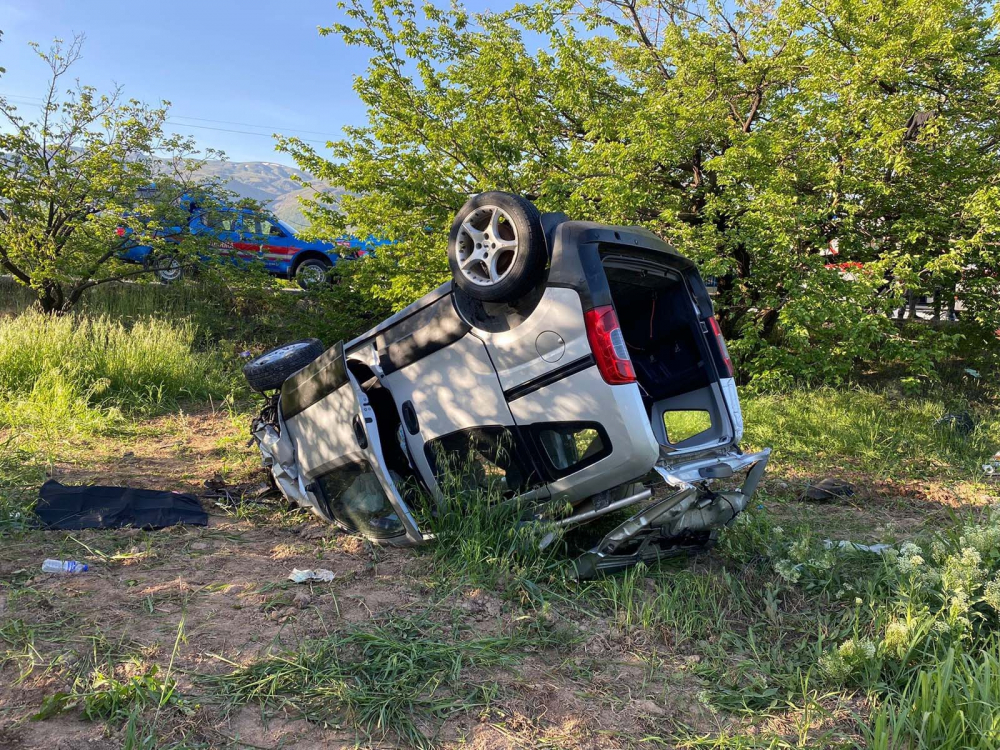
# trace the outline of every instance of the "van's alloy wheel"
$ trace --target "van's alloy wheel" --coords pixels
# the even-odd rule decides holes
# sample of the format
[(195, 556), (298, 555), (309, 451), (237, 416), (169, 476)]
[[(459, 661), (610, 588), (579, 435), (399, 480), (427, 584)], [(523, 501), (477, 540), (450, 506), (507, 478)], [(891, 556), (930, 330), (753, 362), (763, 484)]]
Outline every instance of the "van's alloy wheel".
[(324, 347), (320, 340), (313, 338), (289, 343), (270, 350), (253, 359), (243, 367), (243, 372), (249, 385), (255, 390), (262, 392), (278, 389), (287, 378), (313, 361), (323, 353)]
[(475, 196), (469, 200), (456, 216), (449, 238), (448, 257), (455, 284), (470, 296), (483, 301), (513, 301), (525, 293), (540, 280), (547, 257), (539, 214), (531, 202), (522, 197), (498, 191), (492, 191)]
[(295, 274), (295, 278), (301, 288), (306, 289), (321, 284), (326, 281), (328, 272), (332, 264), (316, 258), (311, 258), (301, 262), (296, 269)]
[(490, 205), (473, 210), (461, 225), (456, 249), (459, 267), (464, 277), (475, 284), (485, 286), (495, 285), (509, 274), (518, 255), (518, 241), (517, 232), (509, 215), (498, 206)]
[(178, 258), (172, 256), (161, 258), (155, 261), (155, 273), (157, 277), (162, 283), (167, 284), (175, 282), (181, 279), (183, 275), (183, 266)]

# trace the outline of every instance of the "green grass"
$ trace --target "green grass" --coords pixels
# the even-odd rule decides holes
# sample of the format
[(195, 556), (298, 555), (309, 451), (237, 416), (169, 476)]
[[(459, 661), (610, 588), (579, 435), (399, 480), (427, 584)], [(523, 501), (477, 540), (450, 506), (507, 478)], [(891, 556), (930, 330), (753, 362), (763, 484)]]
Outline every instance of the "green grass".
[(421, 504), (425, 512), (418, 523), (435, 535), (435, 543), (425, 550), (435, 559), (435, 568), (451, 580), (462, 579), (490, 586), (520, 591), (529, 598), (537, 589), (536, 581), (553, 580), (569, 573), (561, 531), (558, 527), (535, 523), (522, 523), (522, 519), (530, 507), (508, 502), (499, 482), (487, 489), (470, 491), (463, 469), (452, 465), (439, 481), (443, 498), (440, 503), (425, 497)]
[(198, 329), (190, 322), (145, 317), (126, 323), (104, 316), (80, 314), (55, 317), (29, 311), (16, 316), (0, 317), (0, 530), (23, 527), (37, 485), (41, 482), (46, 465), (65, 456), (68, 442), (80, 437), (120, 432), (137, 419), (160, 413), (188, 401), (223, 400), (239, 386), (231, 353), (197, 347)]
[(68, 689), (57, 691), (46, 696), (31, 721), (43, 721), (67, 712), (77, 712), (86, 720), (103, 722), (110, 728), (121, 728), (124, 750), (150, 750), (165, 746), (158, 736), (158, 729), (162, 719), (168, 716), (190, 716), (198, 708), (180, 694), (173, 676), (175, 660), (184, 637), (184, 619), (179, 623), (169, 662), (162, 674), (159, 665), (146, 663), (145, 659), (135, 653), (140, 646), (123, 635), (115, 641), (109, 639), (99, 630), (89, 637), (90, 647), (69, 671), (74, 676)]
[(562, 644), (566, 639), (531, 621), (518, 622), (507, 634), (476, 635), (458, 621), (439, 623), (426, 614), (401, 616), (370, 626), (352, 626), (323, 639), (306, 642), (293, 651), (267, 657), (222, 676), (202, 678), (228, 709), (254, 702), (272, 710), (285, 709), (326, 725), (354, 727), (364, 737), (379, 740), (394, 738), (413, 748), (432, 746), (434, 734), (444, 721), (455, 714), (483, 710), (495, 698), (497, 687), (488, 680), (475, 676), (488, 667), (509, 670), (517, 666), (529, 652)]
[(127, 325), (106, 316), (50, 316), (29, 312), (18, 316), (0, 319), (0, 393), (19, 404), (0, 411), (0, 425), (15, 426), (28, 422), (17, 415), (27, 406), (38, 406), (54, 400), (61, 405), (75, 402), (116, 407), (122, 409), (149, 409), (175, 404), (183, 400), (222, 399), (235, 383), (219, 352), (196, 350), (197, 329), (188, 322), (173, 322), (157, 318), (144, 318)]
[[(756, 447), (773, 446), (773, 464), (791, 464), (822, 469), (839, 468), (864, 472), (879, 477), (920, 477), (932, 474), (971, 478), (978, 474), (980, 466), (1000, 448), (1000, 408), (988, 401), (969, 401), (963, 398), (959, 389), (926, 397), (908, 397), (889, 391), (875, 391), (858, 388), (803, 388), (786, 394), (744, 397), (743, 402), (747, 444)], [(947, 413), (966, 413), (974, 420), (974, 430), (967, 435), (950, 425), (934, 423)]]
[(888, 700), (875, 714), (866, 734), (870, 750), (892, 750), (896, 748), (931, 748), (943, 750), (992, 750), (1000, 744), (1000, 651), (995, 641), (977, 654), (948, 652), (940, 662), (920, 671), (901, 693)]

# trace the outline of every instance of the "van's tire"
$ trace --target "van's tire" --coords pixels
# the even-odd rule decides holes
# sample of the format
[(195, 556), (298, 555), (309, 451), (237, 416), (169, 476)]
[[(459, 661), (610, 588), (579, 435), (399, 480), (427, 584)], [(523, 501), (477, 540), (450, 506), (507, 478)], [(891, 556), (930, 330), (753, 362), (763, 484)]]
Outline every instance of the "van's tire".
[(157, 257), (152, 259), (150, 266), (158, 280), (165, 285), (180, 282), (185, 274), (185, 268), (178, 257), (170, 255)]
[(243, 373), (250, 387), (259, 392), (265, 392), (279, 388), (288, 377), (312, 362), (325, 351), (321, 340), (312, 338), (297, 341), (274, 348), (260, 355), (249, 362), (243, 367)]
[(512, 302), (525, 294), (541, 280), (547, 259), (547, 253), (539, 212), (531, 202), (520, 196), (498, 191), (489, 191), (470, 198), (455, 217), (449, 237), (448, 250), (449, 263), (456, 286), (469, 296), (485, 302)]
[(333, 264), (327, 259), (316, 257), (311, 258), (307, 258), (296, 265), (294, 272), (294, 277), (301, 289), (309, 289), (320, 285), (328, 281), (328, 274)]

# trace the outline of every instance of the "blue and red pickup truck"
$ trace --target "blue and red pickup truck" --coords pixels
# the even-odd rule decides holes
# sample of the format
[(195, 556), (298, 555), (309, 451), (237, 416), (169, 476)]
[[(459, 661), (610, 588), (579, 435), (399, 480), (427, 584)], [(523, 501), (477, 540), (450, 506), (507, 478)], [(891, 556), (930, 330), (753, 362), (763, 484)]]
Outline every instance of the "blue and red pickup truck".
[[(374, 238), (364, 241), (351, 237), (340, 238), (334, 242), (304, 240), (296, 236), (292, 229), (268, 213), (235, 207), (217, 207), (202, 209), (194, 201), (187, 201), (191, 219), (186, 230), (195, 235), (208, 235), (213, 253), (236, 262), (251, 263), (259, 260), (268, 272), (282, 277), (295, 279), (303, 288), (324, 281), (330, 269), (340, 261), (356, 259), (368, 253), (373, 245), (383, 244)], [(178, 281), (184, 274), (185, 266), (178, 258), (162, 253), (155, 257), (152, 247), (136, 242), (126, 246), (121, 258), (128, 261), (151, 266), (157, 277), (164, 283)], [(168, 239), (183, 233), (184, 227), (173, 227), (156, 233)], [(119, 227), (118, 236), (125, 237), (131, 232)], [(203, 256), (201, 260), (208, 261), (211, 256)]]

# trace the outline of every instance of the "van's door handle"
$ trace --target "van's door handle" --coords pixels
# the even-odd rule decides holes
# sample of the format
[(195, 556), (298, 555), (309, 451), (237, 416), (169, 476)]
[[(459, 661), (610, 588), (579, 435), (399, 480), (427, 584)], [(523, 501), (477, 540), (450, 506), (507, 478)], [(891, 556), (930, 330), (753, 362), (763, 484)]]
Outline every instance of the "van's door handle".
[(402, 404), (402, 416), (404, 424), (410, 435), (417, 435), (419, 432), (419, 425), (416, 413), (412, 402), (408, 400)]
[(357, 414), (355, 416), (352, 423), (356, 439), (360, 448), (363, 450), (367, 449), (368, 445), (368, 440), (360, 418)]

